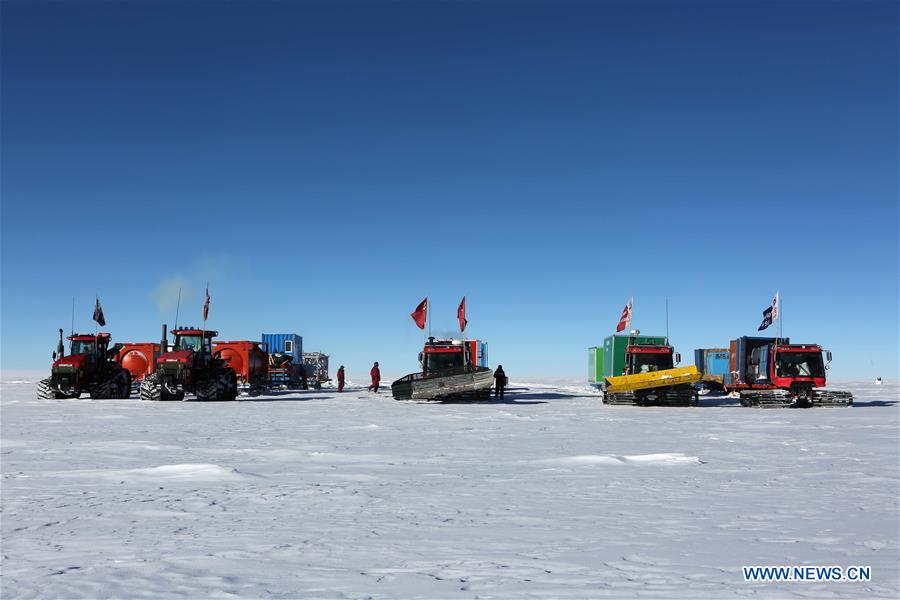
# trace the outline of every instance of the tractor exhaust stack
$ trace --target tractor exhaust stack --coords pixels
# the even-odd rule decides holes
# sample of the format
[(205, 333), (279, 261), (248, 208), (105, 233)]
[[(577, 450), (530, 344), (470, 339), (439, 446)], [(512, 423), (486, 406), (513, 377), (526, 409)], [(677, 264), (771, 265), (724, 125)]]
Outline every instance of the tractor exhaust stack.
[(60, 358), (64, 356), (63, 328), (58, 329), (59, 337), (57, 348), (56, 356)]
[(167, 324), (162, 324), (162, 332), (160, 346), (160, 350), (162, 354), (168, 351), (167, 332)]

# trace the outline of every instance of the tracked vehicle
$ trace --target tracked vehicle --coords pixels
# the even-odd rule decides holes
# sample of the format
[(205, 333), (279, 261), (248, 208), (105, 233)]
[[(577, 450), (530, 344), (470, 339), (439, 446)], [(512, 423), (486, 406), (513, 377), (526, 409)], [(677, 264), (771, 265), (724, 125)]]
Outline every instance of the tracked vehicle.
[(119, 345), (109, 348), (111, 337), (109, 333), (103, 332), (95, 334), (73, 334), (67, 338), (70, 343), (70, 353), (64, 356), (63, 332), (60, 328), (58, 342), (50, 377), (39, 381), (37, 388), (37, 396), (41, 399), (77, 398), (83, 393), (88, 392), (93, 399), (102, 399), (129, 398), (131, 390), (131, 379), (128, 371), (120, 366), (116, 360)]
[(398, 400), (489, 400), (493, 379), (493, 370), (487, 367), (487, 343), (476, 340), (464, 340), (450, 339), (440, 340), (430, 337), (419, 355), (422, 372), (409, 374), (393, 382), (391, 388), (393, 397)]
[[(212, 355), (213, 339), (219, 334), (215, 331), (199, 329), (194, 327), (173, 329), (174, 341), (171, 351), (162, 354), (158, 357), (155, 372), (145, 377), (140, 386), (140, 399), (149, 401), (184, 400), (186, 393), (192, 393), (201, 401), (235, 400), (238, 390), (236, 373), (225, 361)], [(165, 325), (163, 325), (163, 348), (166, 342)]]
[(831, 352), (816, 344), (791, 344), (789, 338), (744, 337), (731, 340), (729, 372), (725, 377), (725, 389), (730, 393), (738, 393), (742, 406), (753, 407), (795, 407), (799, 408), (816, 406), (833, 407), (844, 407), (852, 405), (853, 399), (851, 392), (824, 389), (826, 385), (826, 372), (832, 358)]
[(637, 329), (626, 335), (613, 335), (606, 338), (603, 346), (589, 349), (589, 378), (592, 385), (603, 393), (603, 404), (647, 406), (651, 405), (674, 406), (695, 406), (698, 402), (697, 391), (692, 384), (700, 379), (700, 374), (696, 367), (675, 368), (675, 364), (680, 362), (680, 356), (668, 342), (668, 338), (657, 336), (641, 336)]

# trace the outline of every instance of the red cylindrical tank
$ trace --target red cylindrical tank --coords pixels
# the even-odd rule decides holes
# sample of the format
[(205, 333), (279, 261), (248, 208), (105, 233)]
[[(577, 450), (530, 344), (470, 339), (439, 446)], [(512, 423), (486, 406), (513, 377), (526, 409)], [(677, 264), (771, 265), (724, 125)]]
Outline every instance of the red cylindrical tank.
[(132, 381), (138, 381), (142, 379), (147, 375), (155, 372), (156, 360), (159, 356), (160, 352), (160, 344), (156, 343), (126, 343), (119, 351), (117, 359), (121, 366), (126, 369), (131, 373)]
[(246, 383), (261, 383), (266, 379), (268, 371), (268, 354), (261, 349), (259, 342), (245, 341), (228, 341), (224, 342), (216, 342), (213, 347), (213, 356), (225, 360), (230, 367), (235, 370), (239, 382)]

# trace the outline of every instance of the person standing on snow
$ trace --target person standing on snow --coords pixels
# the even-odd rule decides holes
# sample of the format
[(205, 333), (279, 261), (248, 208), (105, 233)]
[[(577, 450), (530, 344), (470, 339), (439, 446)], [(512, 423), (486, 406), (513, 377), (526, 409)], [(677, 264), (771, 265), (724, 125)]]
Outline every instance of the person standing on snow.
[(339, 393), (342, 392), (345, 384), (345, 372), (344, 367), (342, 364), (337, 371), (337, 390)]
[(376, 360), (370, 372), (371, 378), (371, 383), (369, 387), (368, 385), (368, 390), (371, 390), (377, 393), (379, 388), (381, 375), (380, 374), (379, 364)]
[(504, 399), (504, 390), (507, 383), (507, 378), (502, 366), (499, 364), (494, 374), (495, 384), (495, 399)]

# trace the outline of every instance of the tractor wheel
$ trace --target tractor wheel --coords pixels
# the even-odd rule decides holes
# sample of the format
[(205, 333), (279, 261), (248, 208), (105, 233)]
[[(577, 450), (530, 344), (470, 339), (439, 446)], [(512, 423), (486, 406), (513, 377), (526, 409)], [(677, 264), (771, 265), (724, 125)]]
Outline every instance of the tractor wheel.
[(116, 373), (114, 378), (117, 385), (114, 397), (120, 399), (126, 399), (130, 397), (131, 393), (131, 373), (126, 369), (119, 369)]
[(225, 369), (225, 378), (227, 385), (225, 396), (221, 399), (228, 401), (233, 401), (237, 398), (238, 392), (238, 387), (236, 373), (233, 369)]
[(221, 399), (225, 392), (226, 388), (226, 382), (216, 371), (207, 379), (198, 382), (195, 390), (195, 394), (198, 401), (217, 401)]
[(56, 399), (62, 397), (53, 388), (51, 385), (51, 378), (47, 378), (40, 381), (37, 386), (37, 395), (38, 399)]
[(139, 399), (145, 401), (162, 401), (162, 387), (158, 373), (153, 373), (145, 377), (140, 384)]
[(89, 388), (89, 394), (92, 399), (108, 399), (115, 398), (118, 390), (115, 374), (111, 374), (106, 376), (101, 377), (94, 385)]

